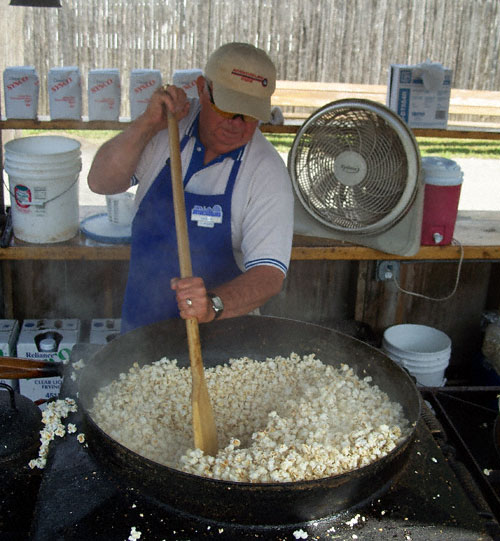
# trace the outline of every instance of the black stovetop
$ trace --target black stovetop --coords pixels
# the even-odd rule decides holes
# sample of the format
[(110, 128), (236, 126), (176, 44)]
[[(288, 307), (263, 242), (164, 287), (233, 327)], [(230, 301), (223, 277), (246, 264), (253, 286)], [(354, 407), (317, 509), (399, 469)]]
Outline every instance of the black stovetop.
[[(246, 526), (211, 521), (203, 518), (185, 515), (115, 479), (97, 463), (85, 445), (80, 444), (74, 436), (67, 436), (54, 442), (42, 479), (30, 536), (34, 541), (79, 540), (89, 539), (128, 540), (133, 529), (141, 533), (140, 541), (158, 540), (235, 539), (293, 540), (303, 538), (319, 540), (387, 540), (424, 541), (439, 540), (482, 541), (500, 538), (500, 528), (490, 508), (482, 496), (477, 484), (460, 461), (456, 461), (453, 448), (444, 439), (440, 442), (436, 435), (443, 428), (425, 405), (424, 414), (417, 428), (415, 441), (410, 449), (408, 463), (385, 493), (357, 506), (318, 521), (282, 526)], [(83, 344), (74, 347), (74, 360), (87, 356), (91, 350)], [(65, 380), (61, 393), (61, 398), (74, 395), (74, 384)], [(66, 420), (82, 427), (81, 415), (76, 411)]]

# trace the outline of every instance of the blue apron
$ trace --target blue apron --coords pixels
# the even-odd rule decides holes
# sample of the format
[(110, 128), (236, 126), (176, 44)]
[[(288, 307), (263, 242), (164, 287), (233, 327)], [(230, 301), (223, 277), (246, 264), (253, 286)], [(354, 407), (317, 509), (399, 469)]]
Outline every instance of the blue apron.
[[(170, 162), (169, 158), (142, 200), (132, 224), (132, 240), (129, 272), (122, 312), (121, 333), (161, 320), (178, 317), (179, 313), (174, 291), (170, 287), (170, 278), (180, 276), (172, 192)], [(235, 158), (224, 193), (216, 195), (199, 195), (184, 191), (193, 275), (202, 277), (208, 290), (232, 279), (241, 274), (233, 255), (231, 235), (231, 207), (232, 193), (241, 162), (244, 147), (230, 153)], [(203, 153), (196, 150), (200, 145), (198, 140), (195, 145), (188, 170), (184, 179), (184, 187), (193, 173), (203, 167)], [(180, 143), (181, 153), (198, 125), (198, 117)], [(215, 160), (222, 161), (225, 156), (221, 156)]]

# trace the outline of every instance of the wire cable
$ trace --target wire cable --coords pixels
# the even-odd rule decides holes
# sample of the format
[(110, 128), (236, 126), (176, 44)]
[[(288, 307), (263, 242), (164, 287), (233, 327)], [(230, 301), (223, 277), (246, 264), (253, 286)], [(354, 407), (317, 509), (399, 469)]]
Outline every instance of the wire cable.
[(462, 244), (457, 240), (453, 238), (451, 243), (460, 246), (460, 258), (458, 263), (457, 272), (456, 278), (453, 290), (445, 297), (432, 297), (419, 293), (410, 291), (405, 289), (401, 287), (395, 275), (392, 278), (398, 290), (403, 293), (409, 295), (421, 298), (432, 301), (440, 302), (448, 300), (456, 293), (459, 283), (463, 260), (464, 260), (464, 250)]

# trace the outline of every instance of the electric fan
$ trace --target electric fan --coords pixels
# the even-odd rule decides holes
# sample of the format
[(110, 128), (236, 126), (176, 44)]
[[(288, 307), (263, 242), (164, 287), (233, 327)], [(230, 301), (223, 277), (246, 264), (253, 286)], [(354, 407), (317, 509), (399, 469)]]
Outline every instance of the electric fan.
[(295, 233), (311, 236), (331, 238), (371, 247), (384, 252), (406, 256), (413, 255), (419, 251), (423, 208), (423, 183), (418, 145), (411, 131), (400, 117), (383, 105), (368, 100), (344, 99), (327, 104), (311, 115), (298, 130), (288, 157), (288, 166), (295, 192)]

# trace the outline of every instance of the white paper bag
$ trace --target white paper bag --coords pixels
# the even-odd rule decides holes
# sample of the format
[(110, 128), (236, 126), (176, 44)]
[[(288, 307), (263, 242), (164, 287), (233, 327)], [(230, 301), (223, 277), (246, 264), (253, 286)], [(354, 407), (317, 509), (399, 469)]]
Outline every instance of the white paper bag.
[(201, 69), (191, 69), (189, 70), (178, 70), (174, 71), (173, 78), (173, 84), (184, 89), (188, 98), (198, 98), (198, 90), (196, 84), (196, 80), (200, 75), (204, 75)]
[(89, 120), (110, 120), (115, 121), (119, 119), (121, 100), (121, 92), (120, 75), (118, 69), (91, 69), (88, 75), (88, 104)]
[(81, 78), (78, 67), (58, 67), (49, 69), (48, 78), (48, 91), (50, 115), (51, 119), (75, 119), (80, 120), (82, 112), (82, 101)]
[(3, 76), (5, 104), (6, 118), (29, 119), (37, 119), (39, 91), (39, 79), (35, 68), (31, 66), (18, 66), (16, 67), (7, 67), (4, 71)]

